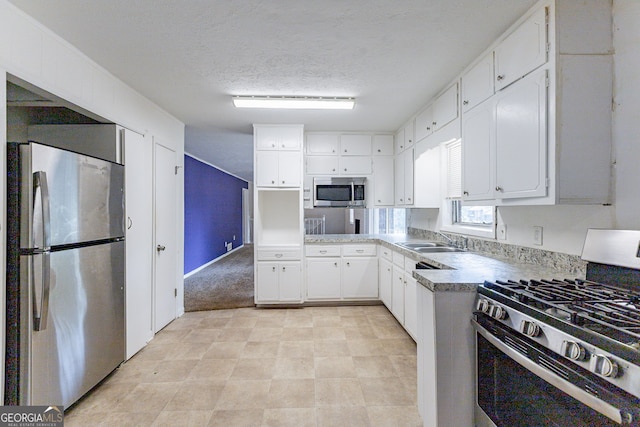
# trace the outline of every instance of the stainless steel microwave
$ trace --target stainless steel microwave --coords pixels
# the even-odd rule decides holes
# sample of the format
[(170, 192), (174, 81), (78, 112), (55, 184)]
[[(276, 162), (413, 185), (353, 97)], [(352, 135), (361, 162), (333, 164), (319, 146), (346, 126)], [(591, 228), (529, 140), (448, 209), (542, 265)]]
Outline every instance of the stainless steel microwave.
[(314, 207), (366, 207), (365, 190), (366, 182), (366, 178), (340, 177), (314, 177), (313, 194)]

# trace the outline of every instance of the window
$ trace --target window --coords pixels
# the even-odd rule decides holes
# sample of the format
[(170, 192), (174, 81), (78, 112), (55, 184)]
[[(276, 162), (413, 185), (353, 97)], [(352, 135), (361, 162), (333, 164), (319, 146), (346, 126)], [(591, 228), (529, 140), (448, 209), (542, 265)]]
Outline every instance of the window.
[(455, 224), (476, 226), (487, 227), (491, 227), (494, 222), (494, 207), (490, 206), (464, 206), (460, 200), (451, 200), (451, 215), (452, 213), (451, 223)]
[(402, 234), (406, 233), (406, 209), (387, 208), (385, 209), (373, 209), (373, 225), (371, 229), (373, 234)]

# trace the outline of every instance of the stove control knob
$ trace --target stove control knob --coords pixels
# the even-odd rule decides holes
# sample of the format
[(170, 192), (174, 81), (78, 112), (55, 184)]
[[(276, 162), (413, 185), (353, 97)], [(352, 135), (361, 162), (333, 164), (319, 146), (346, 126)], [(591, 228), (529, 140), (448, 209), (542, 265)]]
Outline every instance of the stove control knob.
[(575, 361), (583, 361), (586, 357), (586, 350), (578, 343), (574, 341), (568, 341), (564, 340), (562, 344), (561, 351), (563, 356)]
[(495, 305), (491, 307), (490, 312), (490, 316), (498, 320), (504, 320), (508, 317), (508, 313), (507, 312), (504, 308), (500, 306)]
[(526, 320), (522, 320), (521, 324), (520, 325), (520, 331), (524, 334), (530, 337), (536, 337), (540, 335), (541, 331), (540, 326), (534, 322), (532, 321)]
[(487, 314), (490, 312), (491, 306), (489, 300), (485, 299), (479, 299), (477, 303), (477, 310)]
[(619, 368), (617, 363), (607, 356), (600, 354), (593, 354), (591, 357), (590, 366), (590, 370), (595, 373), (601, 375), (605, 377), (609, 377), (613, 378), (617, 376), (619, 371)]

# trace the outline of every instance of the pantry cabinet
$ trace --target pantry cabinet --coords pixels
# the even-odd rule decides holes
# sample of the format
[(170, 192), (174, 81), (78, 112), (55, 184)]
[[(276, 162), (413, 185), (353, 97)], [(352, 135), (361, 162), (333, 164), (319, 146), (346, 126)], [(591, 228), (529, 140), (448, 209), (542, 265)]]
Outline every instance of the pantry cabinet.
[(406, 150), (395, 157), (395, 168), (394, 172), (395, 176), (394, 182), (395, 198), (395, 204), (398, 206), (402, 206), (413, 205), (414, 189), (414, 151), (413, 148)]

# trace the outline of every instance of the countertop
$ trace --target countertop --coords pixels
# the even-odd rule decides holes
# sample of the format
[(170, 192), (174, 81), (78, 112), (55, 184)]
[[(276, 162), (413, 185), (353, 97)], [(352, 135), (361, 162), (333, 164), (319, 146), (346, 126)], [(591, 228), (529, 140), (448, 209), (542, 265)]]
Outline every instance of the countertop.
[(504, 280), (537, 279), (573, 279), (576, 275), (555, 268), (507, 260), (468, 251), (460, 252), (449, 252), (422, 254), (397, 245), (400, 242), (420, 242), (425, 240), (417, 239), (407, 235), (378, 235), (341, 234), (337, 235), (311, 235), (305, 236), (305, 244), (358, 243), (374, 243), (382, 245), (411, 258), (417, 261), (423, 261), (441, 268), (440, 270), (415, 270), (412, 275), (421, 285), (434, 292), (475, 292), (477, 287), (485, 281)]

